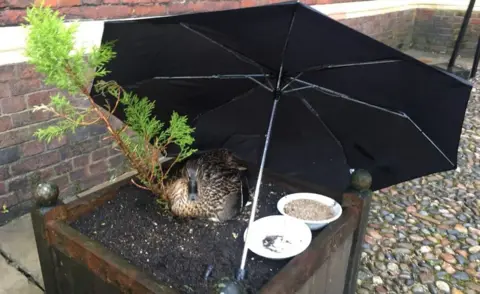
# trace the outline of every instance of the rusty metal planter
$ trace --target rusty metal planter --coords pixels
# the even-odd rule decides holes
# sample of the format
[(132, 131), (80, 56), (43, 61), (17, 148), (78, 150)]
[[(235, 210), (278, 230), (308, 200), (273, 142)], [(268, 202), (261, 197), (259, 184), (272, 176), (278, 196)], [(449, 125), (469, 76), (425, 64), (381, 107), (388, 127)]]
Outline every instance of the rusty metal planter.
[[(121, 257), (108, 250), (101, 244), (88, 238), (68, 225), (80, 216), (86, 214), (116, 196), (119, 189), (130, 181), (134, 174), (127, 174), (112, 183), (106, 183), (88, 191), (84, 197), (70, 203), (47, 207), (37, 207), (31, 212), (34, 231), (46, 290), (46, 294), (93, 294), (136, 293), (140, 294), (159, 293), (176, 293), (180, 292), (156, 281), (153, 277), (130, 264)], [(352, 188), (339, 195), (344, 211), (340, 218), (326, 227), (316, 236), (307, 250), (294, 258), (285, 266), (261, 289), (259, 293), (311, 293), (319, 294), (328, 293), (335, 294), (355, 292), (357, 270), (371, 193), (367, 188), (355, 183)], [(294, 190), (305, 189), (325, 194), (325, 190), (311, 185), (308, 186), (283, 178), (281, 183)], [(278, 181), (278, 176), (268, 174), (266, 176)]]

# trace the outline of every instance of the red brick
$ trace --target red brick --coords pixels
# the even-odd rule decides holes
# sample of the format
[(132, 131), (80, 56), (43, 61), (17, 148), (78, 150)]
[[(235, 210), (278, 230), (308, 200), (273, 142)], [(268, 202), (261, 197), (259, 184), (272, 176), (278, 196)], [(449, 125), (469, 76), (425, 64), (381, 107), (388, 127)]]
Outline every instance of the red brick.
[(89, 125), (87, 128), (89, 133), (90, 137), (94, 137), (97, 136), (104, 134), (109, 132), (108, 131), (106, 127), (103, 123), (104, 122), (99, 122), (101, 123)]
[(162, 5), (155, 5), (151, 6), (136, 6), (133, 11), (135, 15), (140, 16), (150, 16), (165, 15), (166, 13), (166, 6)]
[(66, 145), (67, 140), (65, 135), (63, 137), (55, 139), (54, 139), (49, 143), (47, 145), (47, 149), (50, 150), (56, 149), (62, 146)]
[(95, 175), (100, 174), (107, 171), (108, 170), (108, 166), (106, 162), (104, 161), (100, 161), (97, 163), (95, 163), (88, 166), (88, 171), (90, 175)]
[(81, 0), (57, 0), (57, 7), (68, 7), (81, 5)]
[(108, 157), (108, 162), (109, 166), (111, 169), (115, 169), (120, 167), (125, 163), (126, 159), (124, 155), (122, 154), (118, 154), (113, 156), (109, 158)]
[(470, 24), (475, 25), (476, 25), (480, 24), (480, 18), (473, 18), (470, 20)]
[(11, 83), (10, 84), (11, 95), (15, 96), (22, 95), (39, 91), (41, 88), (42, 90), (42, 85), (39, 79), (21, 79), (23, 80), (18, 80)]
[(51, 181), (57, 185), (58, 185), (60, 191), (66, 188), (69, 184), (70, 183), (68, 174), (64, 174), (66, 175), (57, 176), (59, 177), (51, 178), (50, 181)]
[[(53, 167), (50, 167), (46, 168), (36, 172), (37, 173), (39, 174), (39, 180), (43, 181), (47, 181), (49, 180), (56, 175), (55, 171)], [(34, 184), (36, 184), (35, 182)]]
[(133, 8), (130, 7), (125, 5), (119, 5), (111, 6), (103, 5), (97, 7), (97, 12), (98, 18), (120, 18), (129, 16), (132, 14)]
[[(0, 195), (3, 195), (7, 193), (6, 188), (5, 182), (1, 181), (3, 182), (0, 182)], [(0, 206), (1, 208), (1, 203)]]
[(14, 129), (7, 132), (3, 132), (1, 136), (0, 137), (0, 149), (21, 143), (31, 140), (34, 132), (34, 128), (21, 128), (19, 129)]
[(174, 14), (172, 15), (179, 14), (180, 14), (194, 11), (194, 7), (192, 3), (186, 3), (188, 2), (182, 3), (176, 3), (174, 2), (168, 6), (168, 14)]
[[(132, 4), (149, 3), (155, 2), (157, 1), (147, 0), (122, 0), (122, 3), (128, 4)], [(138, 7), (143, 7), (141, 6), (140, 6)], [(136, 6), (135, 9), (137, 8)]]
[(99, 142), (98, 138), (90, 138), (90, 139), (80, 142), (78, 142), (74, 144), (68, 144), (60, 148), (59, 149), (61, 153), (62, 159), (67, 159), (78, 156), (87, 154), (99, 148)]
[(12, 8), (25, 8), (29, 6), (35, 1), (32, 0), (9, 0), (9, 7)]
[(216, 3), (213, 10), (222, 10), (235, 9), (240, 8), (240, 3), (236, 1), (220, 1), (217, 5)]
[(9, 192), (22, 191), (28, 190), (30, 188), (33, 177), (28, 175), (23, 175), (19, 177), (18, 177), (8, 180), (8, 190)]
[(17, 79), (40, 79), (41, 75), (36, 71), (34, 66), (30, 64), (26, 63), (16, 64), (16, 75)]
[(51, 151), (53, 152), (44, 153), (36, 155), (20, 161), (20, 162), (11, 165), (11, 170), (13, 175), (23, 174), (27, 172), (34, 171), (47, 166), (51, 165), (60, 161), (60, 153), (57, 151)]
[[(91, 5), (99, 5), (103, 2), (100, 0), (82, 0), (82, 4)], [(104, 0), (103, 3), (106, 3)]]
[(46, 1), (40, 0), (35, 0), (35, 4), (37, 5), (41, 3), (43, 1), (45, 6), (50, 7), (56, 7), (57, 3), (57, 1), (55, 0), (44, 0)]
[(15, 66), (11, 64), (9, 65), (4, 65), (0, 66), (0, 82), (10, 81), (15, 79)]
[(11, 93), (9, 83), (0, 83), (0, 98), (4, 98), (12, 96), (11, 95)]
[(78, 168), (83, 167), (88, 165), (90, 161), (89, 160), (89, 156), (88, 154), (84, 154), (74, 158), (73, 160), (73, 164), (74, 168)]
[(46, 90), (44, 90), (26, 95), (26, 101), (27, 105), (29, 108), (33, 108), (33, 106), (44, 104), (46, 105), (50, 103), (50, 97), (56, 93), (56, 91)]
[(256, 0), (241, 0), (240, 2), (240, 6), (243, 7), (251, 7), (256, 6)]
[(99, 6), (90, 6), (78, 7), (64, 8), (60, 8), (61, 13), (66, 15), (66, 18), (72, 19), (73, 18), (103, 19), (120, 18), (130, 16), (133, 8), (125, 5), (101, 5)]
[(45, 146), (43, 142), (38, 141), (34, 140), (36, 141), (32, 141), (24, 143), (20, 146), (21, 154), (25, 157), (35, 155), (43, 152), (44, 150), (45, 152)]
[(87, 172), (87, 168), (86, 167), (84, 168), (77, 169), (69, 173), (70, 182), (74, 183), (75, 182), (81, 181), (83, 179), (88, 176)]
[(0, 11), (0, 25), (11, 25), (15, 24), (16, 25), (22, 23), (26, 23), (24, 19), (26, 12), (25, 10), (2, 10), (4, 11)]
[(16, 96), (14, 97), (8, 98), (4, 98), (0, 100), (0, 108), (3, 114), (6, 114), (19, 112), (26, 109), (26, 105), (24, 96)]
[(10, 178), (9, 167), (8, 165), (3, 165), (5, 166), (0, 166), (0, 181), (6, 180), (6, 179)]
[(86, 126), (82, 127), (76, 128), (74, 132), (70, 132), (68, 135), (68, 136), (67, 140), (69, 144), (74, 144), (77, 142), (81, 142), (87, 140), (90, 136), (88, 127), (84, 127)]
[(18, 127), (20, 127), (40, 122), (46, 121), (54, 117), (54, 114), (50, 112), (46, 111), (36, 111), (34, 112), (30, 110), (29, 110), (18, 113), (15, 113), (10, 116), (12, 116), (13, 126), (17, 128)]
[(12, 120), (10, 116), (4, 115), (6, 116), (0, 116), (0, 132), (4, 132), (11, 129), (13, 126)]
[(93, 151), (91, 154), (91, 162), (95, 162), (96, 161), (105, 159), (108, 157), (108, 153), (111, 148), (109, 147), (105, 147), (98, 150)]
[(69, 160), (56, 165), (53, 167), (55, 171), (56, 175), (60, 175), (67, 174), (73, 170), (73, 161), (71, 160)]

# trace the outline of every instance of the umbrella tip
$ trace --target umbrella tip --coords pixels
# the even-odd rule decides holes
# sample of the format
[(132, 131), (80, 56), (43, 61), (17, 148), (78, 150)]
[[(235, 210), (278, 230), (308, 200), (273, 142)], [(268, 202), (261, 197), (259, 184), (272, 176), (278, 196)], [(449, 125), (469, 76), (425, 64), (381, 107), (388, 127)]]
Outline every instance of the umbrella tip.
[(370, 189), (372, 182), (372, 178), (370, 173), (366, 170), (362, 169), (358, 169), (358, 170), (353, 171), (351, 178), (351, 186), (355, 189), (359, 191), (361, 191)]

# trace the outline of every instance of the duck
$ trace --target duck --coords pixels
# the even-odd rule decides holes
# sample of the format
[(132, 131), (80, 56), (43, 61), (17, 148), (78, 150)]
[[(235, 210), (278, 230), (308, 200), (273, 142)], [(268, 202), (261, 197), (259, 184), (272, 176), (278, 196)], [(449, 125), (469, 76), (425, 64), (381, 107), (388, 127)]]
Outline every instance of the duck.
[(243, 162), (232, 152), (227, 149), (221, 148), (207, 151), (191, 156), (183, 162), (177, 172), (165, 183), (164, 197), (169, 205), (172, 214), (178, 217), (187, 218), (201, 218), (216, 222), (224, 222), (230, 220), (240, 214), (250, 197), (247, 175), (248, 170), (247, 165)]

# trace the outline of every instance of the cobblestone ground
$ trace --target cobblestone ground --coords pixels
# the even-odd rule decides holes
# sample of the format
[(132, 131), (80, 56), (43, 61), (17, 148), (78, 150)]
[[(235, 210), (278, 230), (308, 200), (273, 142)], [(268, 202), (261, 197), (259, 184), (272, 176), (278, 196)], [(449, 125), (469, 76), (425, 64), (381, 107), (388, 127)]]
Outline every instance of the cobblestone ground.
[(404, 183), (375, 193), (369, 218), (369, 224), (364, 242), (361, 267), (358, 278), (357, 294), (380, 293), (480, 293), (480, 108), (480, 80), (478, 75), (474, 85), (479, 88), (473, 90), (465, 118), (459, 151), (459, 167), (453, 171), (436, 174)]

